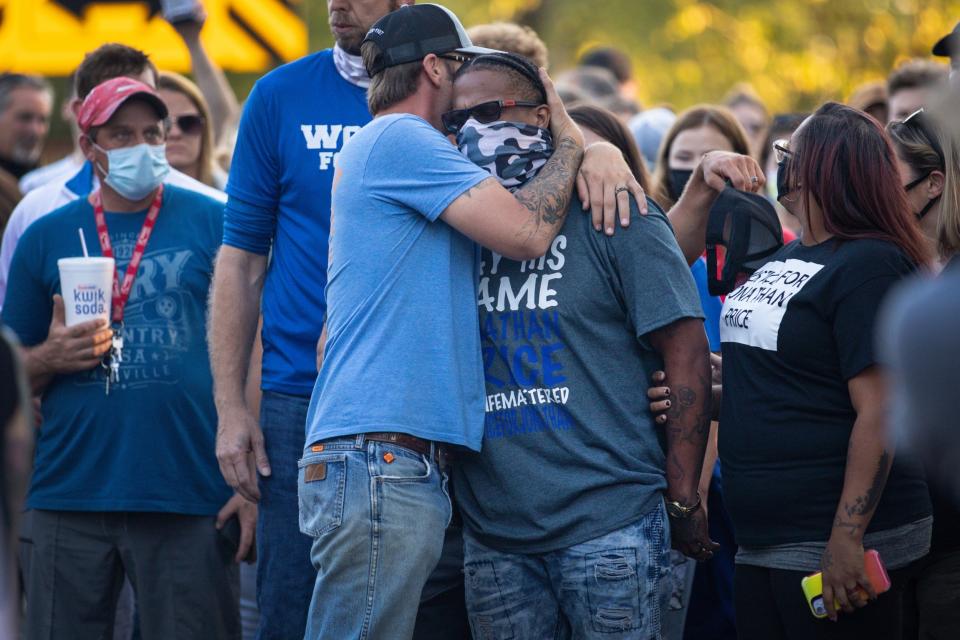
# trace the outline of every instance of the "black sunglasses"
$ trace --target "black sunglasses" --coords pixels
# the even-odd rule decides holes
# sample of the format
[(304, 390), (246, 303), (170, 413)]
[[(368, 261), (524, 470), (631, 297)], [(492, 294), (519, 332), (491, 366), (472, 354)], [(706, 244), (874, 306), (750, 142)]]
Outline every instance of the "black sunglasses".
[(442, 54), (437, 57), (443, 59), (457, 62), (461, 64), (464, 64), (470, 60), (470, 56), (454, 53), (450, 53), (446, 54)]
[(205, 122), (204, 118), (199, 115), (185, 115), (174, 118), (174, 117), (169, 118), (170, 125), (176, 124), (183, 134), (192, 136), (201, 134), (203, 130)]
[(484, 124), (500, 120), (503, 108), (518, 107), (540, 107), (541, 103), (526, 101), (504, 100), (487, 101), (465, 109), (452, 110), (442, 114), (441, 119), (446, 131), (455, 135), (471, 117)]

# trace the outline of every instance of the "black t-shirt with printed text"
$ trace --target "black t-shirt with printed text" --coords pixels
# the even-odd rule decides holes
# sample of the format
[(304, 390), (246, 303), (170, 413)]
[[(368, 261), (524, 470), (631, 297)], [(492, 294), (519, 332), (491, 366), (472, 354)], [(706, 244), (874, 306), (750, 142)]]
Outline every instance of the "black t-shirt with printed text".
[[(847, 382), (875, 363), (874, 326), (883, 298), (896, 283), (916, 269), (911, 260), (894, 244), (877, 240), (829, 241), (808, 247), (796, 241), (784, 247), (726, 299), (720, 320), (723, 357), (723, 400), (720, 419), (719, 444), (727, 500), (739, 545), (760, 546), (828, 540), (843, 486), (849, 438), (856, 418)], [(902, 456), (896, 458), (868, 531), (882, 531), (929, 516), (931, 509), (922, 473)]]

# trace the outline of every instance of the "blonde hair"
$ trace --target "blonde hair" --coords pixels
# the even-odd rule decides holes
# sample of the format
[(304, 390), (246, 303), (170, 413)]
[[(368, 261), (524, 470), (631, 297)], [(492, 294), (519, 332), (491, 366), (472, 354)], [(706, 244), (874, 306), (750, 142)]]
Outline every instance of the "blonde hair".
[(938, 251), (943, 258), (949, 258), (960, 253), (960, 144), (955, 131), (947, 135), (941, 136), (940, 142), (945, 156), (945, 183), (941, 198), (940, 214), (937, 229), (937, 239)]
[(513, 53), (523, 56), (531, 60), (536, 66), (547, 68), (548, 64), (548, 51), (546, 45), (534, 30), (530, 27), (508, 22), (496, 22), (473, 26), (467, 30), (467, 34), (475, 45)]
[(197, 85), (184, 76), (173, 72), (163, 71), (159, 73), (157, 85), (158, 90), (166, 90), (183, 94), (191, 101), (203, 120), (204, 124), (201, 136), (200, 156), (198, 161), (199, 171), (198, 180), (206, 185), (217, 188), (214, 179), (214, 173), (215, 169), (213, 144), (214, 136), (209, 107), (206, 101)]
[(940, 198), (940, 210), (937, 223), (936, 242), (938, 256), (946, 260), (960, 252), (960, 144), (957, 139), (957, 131), (949, 130), (949, 123), (938, 119), (935, 114), (925, 110), (923, 115), (913, 117), (923, 117), (923, 123), (920, 127), (901, 121), (891, 122), (887, 127), (887, 132), (894, 144), (898, 156), (920, 176), (928, 175), (934, 171), (941, 171), (944, 176), (944, 186)]

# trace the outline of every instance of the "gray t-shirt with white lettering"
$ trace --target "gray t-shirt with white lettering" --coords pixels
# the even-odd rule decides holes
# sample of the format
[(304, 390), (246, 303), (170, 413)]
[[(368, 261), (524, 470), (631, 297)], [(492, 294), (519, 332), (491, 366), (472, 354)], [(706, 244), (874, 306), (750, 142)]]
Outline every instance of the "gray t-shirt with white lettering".
[(639, 519), (657, 505), (666, 486), (662, 432), (651, 420), (646, 393), (650, 374), (663, 364), (643, 336), (684, 317), (703, 318), (696, 286), (667, 220), (652, 201), (648, 201), (650, 215), (640, 216), (634, 208), (631, 225), (609, 238), (593, 230), (590, 217), (574, 204), (561, 231), (544, 257), (519, 263), (483, 250), (478, 299), (487, 400), (483, 452), (458, 455), (454, 473), (457, 495), (468, 531), (484, 544), (507, 552), (536, 553), (564, 548), (609, 533)]

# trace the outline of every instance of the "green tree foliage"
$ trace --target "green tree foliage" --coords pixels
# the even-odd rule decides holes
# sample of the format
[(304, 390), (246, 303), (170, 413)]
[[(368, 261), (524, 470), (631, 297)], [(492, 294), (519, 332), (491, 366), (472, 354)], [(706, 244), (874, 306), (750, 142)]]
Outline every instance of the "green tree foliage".
[(719, 100), (736, 82), (749, 82), (774, 111), (808, 109), (828, 99), (843, 100), (863, 81), (883, 79), (896, 64), (908, 58), (929, 56), (931, 45), (960, 19), (960, 0), (715, 0), (711, 2), (689, 0), (439, 0), (460, 15), (466, 26), (496, 20), (512, 20), (533, 26), (549, 46), (553, 72), (571, 66), (579, 54), (595, 45), (612, 45), (623, 49), (632, 58), (643, 104), (669, 103), (680, 109), (698, 102)]

